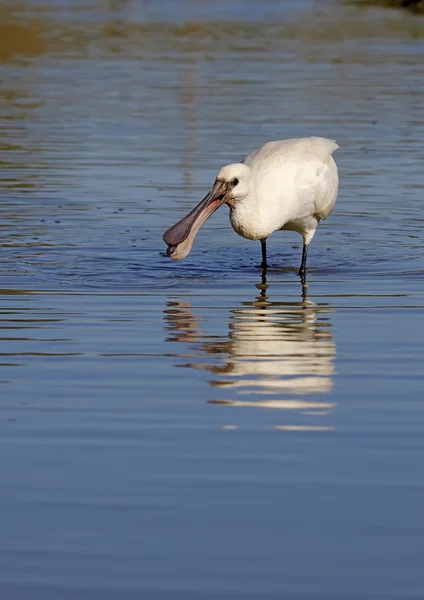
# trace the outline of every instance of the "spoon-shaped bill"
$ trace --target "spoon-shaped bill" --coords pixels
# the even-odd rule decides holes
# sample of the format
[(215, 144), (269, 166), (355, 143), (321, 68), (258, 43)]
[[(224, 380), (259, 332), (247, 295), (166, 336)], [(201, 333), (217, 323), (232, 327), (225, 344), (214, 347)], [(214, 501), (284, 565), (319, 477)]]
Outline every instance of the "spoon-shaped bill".
[(190, 252), (195, 238), (200, 228), (207, 219), (225, 202), (227, 189), (225, 182), (216, 181), (210, 191), (200, 203), (189, 213), (164, 233), (163, 238), (165, 242), (168, 246), (167, 251), (167, 256), (174, 260), (180, 260), (186, 257)]

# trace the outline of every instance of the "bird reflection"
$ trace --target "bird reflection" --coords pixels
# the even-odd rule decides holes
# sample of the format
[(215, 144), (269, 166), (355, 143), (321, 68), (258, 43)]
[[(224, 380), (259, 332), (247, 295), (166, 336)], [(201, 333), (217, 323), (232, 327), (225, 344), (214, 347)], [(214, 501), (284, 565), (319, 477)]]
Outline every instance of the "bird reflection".
[(230, 311), (228, 335), (223, 336), (207, 334), (207, 330), (210, 320), (195, 315), (189, 302), (170, 301), (165, 311), (166, 328), (169, 342), (186, 342), (190, 351), (176, 355), (196, 359), (181, 366), (210, 371), (215, 376), (209, 383), (214, 387), (224, 388), (230, 392), (231, 399), (210, 401), (219, 404), (230, 404), (236, 406), (254, 406), (291, 409), (322, 413), (334, 407), (334, 403), (309, 400), (306, 396), (314, 394), (328, 394), (333, 389), (334, 361), (336, 350), (332, 336), (329, 315), (333, 312), (328, 304), (312, 302), (304, 284), (302, 297), (297, 301), (286, 302), (270, 300), (265, 273), (257, 286), (259, 293), (253, 301), (244, 302)]

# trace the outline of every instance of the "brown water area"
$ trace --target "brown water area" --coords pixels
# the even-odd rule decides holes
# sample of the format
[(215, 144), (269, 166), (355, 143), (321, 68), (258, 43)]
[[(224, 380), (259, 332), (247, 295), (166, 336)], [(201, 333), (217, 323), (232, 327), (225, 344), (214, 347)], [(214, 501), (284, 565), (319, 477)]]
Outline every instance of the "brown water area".
[[(424, 19), (414, 12), (312, 0), (172, 0), (4, 0), (0, 7), (0, 135), (1, 315), (0, 352), (0, 598), (7, 600), (213, 600), (217, 599), (380, 600), (422, 599), (424, 592), (424, 397), (423, 393), (424, 245)], [(307, 284), (303, 287), (297, 274), (302, 239), (293, 232), (277, 232), (268, 239), (268, 273), (259, 270), (260, 244), (236, 236), (229, 223), (227, 207), (220, 208), (203, 227), (188, 258), (175, 264), (166, 257), (162, 233), (200, 201), (223, 165), (237, 161), (266, 141), (314, 135), (336, 139), (341, 192), (333, 213), (319, 227), (309, 251)]]
[(420, 13), (424, 12), (424, 4), (423, 0), (357, 0), (359, 5), (368, 6), (378, 6), (390, 8), (405, 9), (413, 11)]

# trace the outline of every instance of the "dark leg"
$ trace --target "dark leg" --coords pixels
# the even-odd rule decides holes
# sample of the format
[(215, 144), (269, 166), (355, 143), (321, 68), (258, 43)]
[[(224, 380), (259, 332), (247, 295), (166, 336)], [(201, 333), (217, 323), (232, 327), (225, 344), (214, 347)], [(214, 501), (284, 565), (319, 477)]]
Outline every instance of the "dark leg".
[(268, 267), (266, 259), (266, 239), (262, 240), (261, 241), (262, 261), (261, 265), (260, 265), (262, 269), (267, 269)]
[(308, 286), (306, 280), (307, 279), (303, 276), (301, 277), (302, 289), (302, 298), (304, 302), (308, 299)]
[(261, 283), (256, 285), (256, 288), (260, 290), (260, 294), (257, 298), (258, 303), (259, 302), (266, 302), (267, 298), (267, 291), (268, 287), (266, 275), (266, 269), (262, 269), (261, 279)]
[(305, 278), (306, 272), (306, 266), (308, 250), (308, 246), (304, 242), (303, 247), (302, 256), (302, 260), (301, 265), (299, 271), (299, 275), (303, 278)]

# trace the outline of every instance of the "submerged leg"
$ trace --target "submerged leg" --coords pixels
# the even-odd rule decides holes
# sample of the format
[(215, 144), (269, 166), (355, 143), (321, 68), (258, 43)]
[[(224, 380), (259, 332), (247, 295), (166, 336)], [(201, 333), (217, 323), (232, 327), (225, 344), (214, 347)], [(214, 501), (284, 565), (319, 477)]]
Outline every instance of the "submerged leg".
[(268, 267), (266, 259), (266, 239), (262, 240), (261, 241), (261, 246), (262, 258), (262, 262), (260, 266), (263, 269), (267, 269)]
[(319, 221), (316, 217), (310, 217), (305, 223), (304, 230), (300, 232), (303, 238), (303, 242), (302, 259), (299, 271), (299, 274), (301, 278), (303, 283), (305, 282), (307, 257), (308, 253), (309, 245), (313, 238), (315, 234)]
[(303, 278), (305, 277), (306, 273), (306, 264), (307, 260), (308, 248), (309, 247), (304, 241), (302, 255), (302, 260), (301, 265), (299, 271), (299, 275)]

